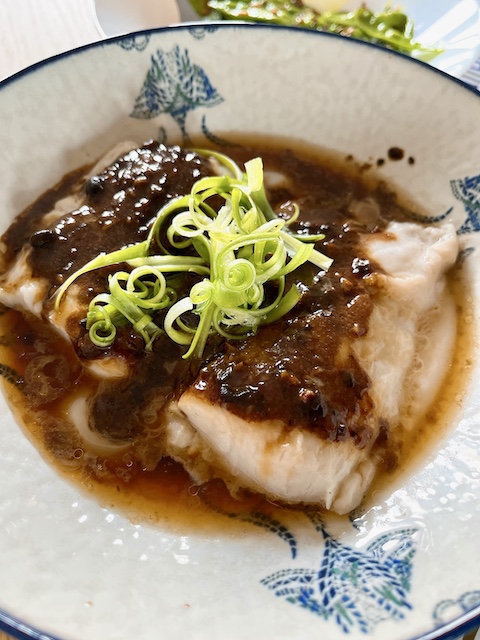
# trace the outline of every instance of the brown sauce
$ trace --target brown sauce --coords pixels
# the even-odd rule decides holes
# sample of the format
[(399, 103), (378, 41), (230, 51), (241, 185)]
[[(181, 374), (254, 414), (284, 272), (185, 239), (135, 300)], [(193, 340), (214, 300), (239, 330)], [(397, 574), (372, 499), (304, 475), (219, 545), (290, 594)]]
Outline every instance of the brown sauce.
[[(171, 524), (174, 528), (224, 526), (234, 521), (231, 516), (259, 510), (273, 515), (293, 509), (275, 505), (257, 495), (246, 495), (240, 500), (232, 499), (222, 482), (216, 480), (197, 487), (181, 466), (168, 458), (161, 458), (161, 438), (154, 426), (158, 413), (150, 417), (141, 411), (151, 406), (152, 398), (159, 398), (157, 409), (195, 379), (199, 367), (181, 359), (182, 349), (167, 340), (158, 343), (152, 356), (146, 359), (142, 344), (131, 330), (124, 330), (114, 348), (134, 366), (135, 374), (120, 387), (112, 382), (101, 383), (94, 410), (98, 432), (121, 442), (134, 443), (115, 458), (107, 458), (89, 453), (64, 420), (66, 390), (75, 397), (98, 383), (81, 368), (78, 360), (99, 356), (79, 324), (77, 343), (73, 346), (59, 340), (53, 331), (38, 320), (7, 309), (1, 316), (0, 362), (4, 365), (7, 395), (30, 438), (61, 473), (98, 498), (103, 505), (125, 510), (132, 519)], [(407, 219), (411, 206), (365, 169), (310, 149), (285, 149), (269, 141), (268, 145), (240, 147), (226, 151), (240, 163), (260, 154), (267, 169), (286, 171), (295, 183), (295, 195), (283, 187), (272, 189), (270, 196), (273, 206), (287, 215), (292, 197), (306, 213), (298, 228), (327, 235), (321, 249), (336, 261), (332, 273), (317, 286), (312, 286), (312, 273), (301, 274), (310, 290), (301, 302), (300, 315), (308, 317), (321, 295), (338, 320), (335, 331), (327, 328), (320, 314), (316, 331), (331, 331), (331, 345), (320, 357), (327, 362), (337, 353), (339, 332), (361, 335), (368, 329), (369, 303), (347, 304), (353, 300), (362, 300), (364, 278), (374, 267), (358, 252), (357, 236), (366, 226), (352, 224), (351, 204), (373, 196), (382, 212), (382, 219), (367, 222), (373, 233), (391, 219)], [(133, 235), (136, 241), (145, 237), (149, 220), (163, 202), (189, 189), (192, 182), (205, 173), (202, 161), (193, 160), (191, 168), (182, 178), (158, 183), (154, 190), (143, 174), (156, 174), (158, 149), (153, 143), (143, 148), (144, 173), (136, 172), (136, 164), (126, 160), (87, 185), (87, 205), (51, 230), (39, 228), (38, 221), (59, 197), (70, 192), (82, 172), (73, 173), (24, 212), (6, 234), (10, 260), (25, 242), (33, 244), (33, 271), (58, 286), (68, 274), (102, 250), (110, 251)], [(268, 342), (277, 343), (284, 357), (294, 359), (299, 346), (289, 347), (285, 322), (303, 322), (292, 317), (256, 335), (249, 353), (253, 368), (242, 388), (243, 372), (233, 372), (233, 383), (217, 397), (245, 416), (245, 406), (254, 418), (270, 410), (269, 417), (276, 417), (276, 411), (287, 412), (286, 423), (320, 430), (329, 439), (353, 438), (358, 445), (369, 439), (360, 426), (351, 433), (344, 433), (334, 411), (340, 413), (345, 394), (351, 395), (350, 406), (368, 402), (368, 380), (355, 363), (337, 369), (329, 393), (335, 407), (321, 408), (322, 399), (307, 392), (303, 404), (298, 402), (298, 386), (282, 375), (266, 377), (274, 382), (266, 395), (275, 400), (268, 406), (257, 404), (259, 395), (244, 396), (258, 370), (253, 364), (265, 350), (264, 338), (268, 335)], [(454, 414), (456, 401), (468, 374), (468, 347), (471, 330), (466, 312), (466, 286), (459, 266), (449, 280), (457, 301), (459, 325), (455, 358), (432, 409), (408, 440), (402, 443), (402, 463), (398, 466), (385, 452), (384, 469), (370, 495), (409, 469), (441, 438)], [(116, 202), (118, 219), (125, 219), (128, 232), (121, 226), (106, 234), (103, 227), (110, 216), (98, 217), (99, 211), (105, 211), (105, 202)], [(228, 361), (232, 350), (242, 350), (244, 343), (211, 344), (209, 356), (221, 349), (220, 360)], [(87, 281), (89, 295), (103, 287), (105, 276)], [(264, 359), (265, 369), (278, 367), (278, 352)], [(301, 358), (297, 358), (294, 378), (302, 378), (306, 372)], [(140, 461), (135, 453), (135, 442), (143, 438), (144, 453)], [(309, 348), (307, 322), (303, 326), (305, 349)], [(93, 227), (78, 225), (78, 219), (96, 221)], [(61, 244), (61, 251), (52, 253), (52, 243)], [(70, 242), (78, 247), (72, 258)], [(173, 167), (168, 157), (163, 166)]]

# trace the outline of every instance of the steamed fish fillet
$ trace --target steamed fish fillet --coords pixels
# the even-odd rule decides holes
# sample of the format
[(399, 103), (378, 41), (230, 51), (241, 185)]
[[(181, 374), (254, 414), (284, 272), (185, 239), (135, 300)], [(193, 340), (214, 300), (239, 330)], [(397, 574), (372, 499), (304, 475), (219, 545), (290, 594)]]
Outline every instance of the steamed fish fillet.
[[(49, 306), (49, 292), (51, 284), (47, 278), (34, 276), (28, 259), (31, 248), (23, 246), (11, 269), (8, 270), (0, 281), (0, 303), (10, 308), (41, 318), (45, 315), (50, 325), (68, 342), (76, 336), (72, 332), (72, 328), (77, 327), (78, 321), (82, 316), (84, 304), (80, 302), (81, 296), (81, 287), (74, 283), (66, 292), (59, 310), (45, 308)], [(116, 379), (128, 376), (128, 367), (125, 361), (116, 356), (84, 361), (83, 366), (99, 379), (111, 378)]]
[[(248, 421), (237, 416), (219, 405), (212, 404), (204, 400), (196, 389), (192, 389), (181, 396), (178, 407), (186, 417), (191, 427), (187, 446), (182, 450), (176, 449), (178, 434), (172, 434), (170, 453), (184, 464), (198, 483), (216, 477), (222, 477), (233, 494), (242, 489), (252, 490), (272, 499), (294, 504), (299, 503), (321, 505), (342, 514), (350, 511), (359, 503), (375, 474), (375, 462), (369, 455), (372, 446), (361, 449), (352, 442), (328, 442), (305, 429), (297, 428), (286, 430), (282, 421)], [(207, 469), (205, 474), (204, 459), (211, 461), (215, 470)]]
[[(75, 343), (79, 335), (79, 321), (86, 316), (87, 309), (84, 297), (82, 302), (82, 286), (75, 282), (65, 290), (60, 308), (54, 308), (51, 292), (53, 286), (61, 283), (60, 278), (54, 282), (43, 275), (36, 275), (32, 267), (32, 257), (35, 253), (35, 241), (32, 235), (30, 241), (26, 241), (9, 265), (0, 265), (0, 302), (8, 307), (46, 321), (62, 338)], [(122, 194), (122, 186), (133, 191), (131, 183), (139, 177), (138, 182), (147, 182), (145, 174), (150, 170), (155, 174), (150, 164), (166, 162), (170, 164), (171, 159), (166, 152), (166, 161), (155, 153), (162, 153), (163, 145), (157, 144), (160, 150), (147, 145), (141, 148), (146, 155), (137, 154), (135, 142), (125, 140), (112, 148), (90, 169), (80, 176), (67, 196), (57, 200), (51, 209), (47, 209), (41, 217), (35, 219), (36, 228), (42, 233), (69, 225), (74, 231), (83, 227), (87, 228), (105, 215), (105, 209), (94, 212), (90, 209), (85, 185), (93, 178), (109, 172), (115, 174), (119, 190), (116, 195)], [(98, 380), (127, 378), (129, 373), (128, 363), (117, 354), (94, 359), (85, 359), (82, 364)], [(49, 258), (54, 258), (61, 244), (72, 245), (72, 240), (68, 237), (68, 241), (56, 242), (56, 247), (52, 247)], [(158, 170), (156, 177), (161, 180), (166, 176)], [(58, 265), (58, 276), (65, 263)], [(109, 201), (104, 204), (108, 209), (113, 203)], [(78, 251), (73, 242), (72, 253)], [(94, 236), (92, 244), (96, 241), (100, 242), (99, 238)], [(154, 207), (153, 216), (159, 210)], [(124, 163), (119, 167), (116, 162)], [(70, 260), (69, 254), (64, 260)], [(0, 250), (0, 264), (2, 259)], [(94, 251), (92, 257), (98, 252)]]
[[(31, 313), (40, 318), (51, 284), (48, 279), (34, 276), (29, 261), (29, 256), (32, 251), (31, 245), (24, 245), (18, 253), (10, 269), (4, 269), (0, 281), (0, 302), (9, 307), (17, 310)], [(40, 221), (46, 227), (75, 209), (79, 209), (84, 203), (84, 199), (79, 193), (58, 201), (53, 209), (45, 214)]]
[(458, 251), (457, 237), (453, 226), (419, 228), (417, 224), (392, 222), (384, 234), (372, 234), (368, 240), (368, 250), (370, 258), (380, 264), (386, 274), (378, 276), (382, 294), (377, 296), (370, 319), (370, 327), (367, 336), (352, 345), (354, 353), (374, 383), (371, 391), (373, 399), (385, 420), (392, 424), (401, 423), (402, 428), (411, 429), (418, 418), (426, 412), (433, 401), (452, 357), (456, 335), (456, 312), (454, 300), (446, 286), (445, 275), (455, 261)]
[[(32, 246), (27, 244), (20, 250), (13, 263), (8, 269), (4, 269), (0, 281), (0, 300), (5, 306), (41, 317), (46, 302), (49, 298), (48, 293), (52, 284), (47, 278), (34, 276), (29, 261), (29, 256), (32, 251)], [(80, 188), (74, 194), (58, 200), (52, 209), (47, 211), (38, 222), (39, 228), (47, 228), (74, 211), (78, 211), (87, 204), (84, 191)], [(60, 331), (63, 335), (67, 335), (66, 325), (70, 314), (78, 312), (77, 291), (73, 286), (66, 292), (64, 308), (60, 314), (51, 313), (49, 319), (52, 325)], [(131, 142), (122, 142), (109, 151), (83, 176), (79, 180), (79, 185), (83, 185), (91, 177), (96, 175), (111, 164), (120, 154), (129, 150), (135, 145)]]
[[(453, 226), (425, 227), (416, 224), (391, 222), (384, 232), (364, 235), (362, 253), (380, 268), (365, 278), (365, 286), (371, 306), (367, 333), (360, 337), (342, 336), (333, 351), (337, 378), (344, 372), (353, 377), (347, 401), (326, 379), (330, 372), (319, 354), (327, 352), (330, 344), (323, 331), (329, 310), (321, 308), (325, 299), (318, 295), (318, 310), (290, 322), (298, 346), (295, 357), (302, 360), (302, 366), (291, 373), (287, 357), (282, 360), (281, 349), (283, 336), (278, 337), (270, 326), (259, 332), (267, 350), (279, 352), (283, 375), (298, 385), (300, 402), (309, 407), (321, 396), (322, 400), (313, 410), (330, 417), (328, 429), (305, 420), (294, 421), (289, 399), (276, 395), (277, 408), (274, 417), (252, 410), (248, 393), (238, 398), (236, 408), (215, 395), (225, 371), (208, 369), (221, 355), (206, 363), (195, 382), (178, 398), (176, 388), (166, 395), (157, 385), (141, 409), (152, 415), (147, 422), (155, 426), (155, 442), (143, 440), (143, 423), (125, 439), (112, 437), (108, 429), (99, 428), (92, 408), (104, 388), (112, 384), (112, 399), (123, 393), (117, 382), (136, 385), (127, 360), (119, 353), (82, 359), (81, 364), (98, 385), (81, 396), (70, 398), (67, 419), (89, 449), (103, 456), (115, 455), (134, 440), (140, 460), (150, 460), (152, 469), (165, 454), (182, 463), (195, 481), (199, 483), (221, 477), (233, 494), (245, 490), (258, 492), (278, 501), (322, 505), (339, 513), (347, 513), (359, 504), (372, 481), (383, 453), (379, 441), (395, 446), (395, 434), (411, 430), (434, 399), (450, 361), (456, 334), (454, 303), (446, 285), (446, 275), (459, 253)], [(50, 278), (37, 276), (31, 268), (32, 245), (27, 241), (0, 277), (0, 303), (48, 322), (63, 339), (76, 344), (80, 319), (86, 315), (85, 300), (78, 282), (68, 287), (59, 310), (53, 310)], [(39, 230), (51, 227), (88, 207), (84, 189), (77, 185), (74, 195), (59, 201), (38, 222)], [(124, 143), (103, 158), (86, 177), (97, 175), (123, 152), (131, 150), (133, 143)], [(266, 185), (275, 190), (290, 187), (282, 173), (266, 172)], [(262, 368), (263, 352), (253, 350), (252, 366)], [(269, 385), (268, 376), (276, 376), (273, 366), (260, 383)], [(128, 426), (129, 417), (121, 412), (119, 423)], [(214, 162), (201, 170), (216, 173)], [(168, 370), (165, 377), (177, 380)]]
[[(167, 447), (170, 455), (182, 462), (198, 482), (221, 476), (232, 492), (244, 489), (259, 492), (274, 500), (321, 505), (342, 514), (349, 512), (360, 503), (373, 479), (381, 458), (375, 444), (381, 431), (386, 432), (394, 445), (396, 432), (412, 428), (433, 400), (452, 355), (456, 335), (455, 308), (446, 284), (445, 274), (455, 262), (458, 251), (457, 237), (453, 226), (425, 227), (412, 223), (390, 223), (385, 232), (364, 236), (366, 254), (382, 268), (371, 276), (370, 294), (374, 303), (366, 336), (343, 342), (341, 358), (355, 358), (370, 378), (369, 388), (362, 398), (367, 407), (360, 416), (351, 414), (350, 419), (357, 422), (355, 433), (362, 429), (363, 437), (332, 440), (312, 429), (289, 425), (280, 420), (249, 418), (247, 406), (243, 412), (231, 411), (226, 404), (213, 401), (211, 391), (218, 381), (201, 375), (172, 408)], [(317, 334), (319, 350), (323, 338)], [(305, 352), (302, 357), (311, 359), (311, 353)]]

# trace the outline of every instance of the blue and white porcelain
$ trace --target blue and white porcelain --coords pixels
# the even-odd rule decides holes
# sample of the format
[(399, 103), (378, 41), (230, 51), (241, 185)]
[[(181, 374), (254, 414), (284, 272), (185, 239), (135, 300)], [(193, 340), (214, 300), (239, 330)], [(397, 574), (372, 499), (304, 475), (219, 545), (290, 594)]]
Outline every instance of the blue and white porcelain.
[(469, 283), (468, 319), (472, 326), (470, 371), (448, 426), (428, 452), (348, 519), (306, 512), (273, 521), (254, 513), (241, 516), (235, 536), (227, 529), (206, 533), (128, 519), (123, 513), (88, 496), (51, 468), (17, 425), (3, 399), (0, 403), (0, 629), (10, 627), (18, 637), (71, 640), (182, 639), (193, 640), (271, 638), (278, 640), (338, 639), (407, 640), (454, 636), (480, 616), (480, 374), (477, 355), (480, 308), (480, 95), (465, 85), (424, 64), (386, 50), (333, 35), (278, 28), (225, 23), (181, 26), (136, 34), (96, 44), (39, 64), (0, 85), (0, 232), (4, 231), (16, 214), (70, 170), (95, 160), (118, 142), (159, 137), (167, 142), (194, 139), (227, 140), (230, 131), (282, 136), (319, 145), (373, 164), (395, 145), (405, 150), (405, 160), (385, 161), (378, 170), (423, 205), (432, 220), (450, 219), (456, 225), (463, 252), (462, 273)]

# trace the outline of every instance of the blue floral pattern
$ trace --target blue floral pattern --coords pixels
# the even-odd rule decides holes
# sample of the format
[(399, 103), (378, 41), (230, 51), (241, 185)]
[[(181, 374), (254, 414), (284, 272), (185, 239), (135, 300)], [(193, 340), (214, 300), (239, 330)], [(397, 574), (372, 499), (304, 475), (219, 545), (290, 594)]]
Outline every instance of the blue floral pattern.
[(412, 220), (425, 224), (435, 224), (441, 222), (447, 218), (453, 211), (453, 207), (450, 207), (448, 210), (440, 214), (433, 216), (429, 216), (416, 214), (412, 212), (409, 212), (408, 217)]
[(118, 45), (122, 48), (128, 51), (135, 50), (140, 52), (145, 50), (148, 45), (150, 41), (151, 36), (148, 34), (139, 34), (123, 38), (118, 41)]
[(210, 25), (192, 27), (189, 32), (194, 38), (199, 40), (204, 38), (207, 33), (213, 33), (218, 29), (218, 25), (214, 25), (208, 24)]
[(412, 563), (415, 552), (414, 535), (417, 530), (410, 528), (392, 531), (378, 537), (362, 552), (342, 543), (329, 534), (319, 516), (311, 518), (324, 540), (323, 553), (318, 567), (314, 569), (301, 567), (282, 569), (260, 581), (263, 585), (288, 602), (311, 612), (326, 620), (332, 620), (347, 634), (357, 627), (362, 633), (368, 633), (380, 622), (387, 619), (402, 620), (412, 607), (408, 599), (411, 581)]
[(453, 194), (457, 200), (461, 201), (468, 216), (458, 230), (458, 234), (480, 231), (480, 175), (469, 177), (462, 179), (451, 180), (450, 184)]
[[(328, 621), (333, 620), (345, 634), (357, 628), (363, 633), (368, 633), (381, 621), (389, 619), (396, 621), (402, 620), (412, 607), (408, 597), (410, 588), (415, 547), (416, 528), (406, 528), (390, 531), (379, 536), (364, 550), (357, 550), (343, 543), (331, 535), (320, 512), (306, 508), (304, 515), (322, 537), (322, 554), (317, 567), (294, 567), (281, 569), (259, 581), (277, 596)], [(292, 560), (296, 559), (299, 551), (297, 538), (288, 527), (266, 513), (253, 511), (247, 512), (236, 511), (232, 504), (226, 508), (212, 501), (207, 494), (201, 494), (202, 499), (216, 512), (231, 518), (260, 527), (266, 531), (275, 535), (288, 544)]]
[(179, 126), (184, 139), (188, 139), (186, 127), (186, 119), (189, 112), (200, 107), (215, 107), (225, 100), (213, 86), (204, 70), (199, 66), (191, 62), (188, 50), (180, 48), (177, 44), (171, 51), (158, 50), (151, 57), (151, 63), (140, 93), (137, 98), (131, 115), (135, 118), (144, 119), (154, 118), (161, 114), (169, 114)]
[(212, 510), (224, 516), (257, 526), (275, 535), (288, 544), (292, 558), (295, 559), (297, 552), (297, 541), (295, 537), (286, 526), (265, 512), (252, 510), (248, 511), (237, 511), (232, 505), (224, 506), (211, 499), (208, 493), (200, 492), (200, 497)]
[(458, 616), (459, 612), (466, 614), (476, 607), (480, 605), (480, 591), (472, 591), (462, 594), (459, 598), (454, 600), (452, 599), (444, 600), (437, 604), (434, 610), (433, 616), (435, 624), (439, 626), (449, 622), (453, 619)]
[[(457, 228), (457, 235), (480, 231), (480, 175), (471, 177), (467, 177), (463, 179), (455, 179), (450, 181), (451, 190), (455, 198), (463, 204), (467, 216), (463, 223)], [(411, 219), (424, 223), (434, 224), (442, 221), (452, 214), (454, 207), (452, 206), (443, 213), (433, 216), (427, 216), (410, 214)]]

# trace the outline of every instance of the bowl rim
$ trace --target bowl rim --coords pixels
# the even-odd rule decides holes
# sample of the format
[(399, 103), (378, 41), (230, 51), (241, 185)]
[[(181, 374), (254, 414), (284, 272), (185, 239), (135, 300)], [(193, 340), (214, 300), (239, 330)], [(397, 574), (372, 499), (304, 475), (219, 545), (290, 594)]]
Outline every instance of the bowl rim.
[[(213, 27), (223, 29), (259, 29), (271, 31), (295, 31), (311, 37), (333, 39), (345, 42), (343, 46), (368, 47), (379, 52), (379, 55), (390, 55), (408, 64), (416, 65), (419, 71), (423, 70), (430, 75), (437, 74), (447, 82), (455, 84), (480, 99), (480, 90), (459, 78), (417, 59), (383, 46), (333, 33), (317, 31), (308, 28), (256, 23), (252, 22), (223, 20), (206, 22), (199, 20), (121, 34), (96, 41), (59, 53), (39, 61), (5, 78), (0, 81), (0, 92), (11, 85), (37, 71), (64, 59), (73, 58), (85, 51), (102, 48), (126, 40), (158, 34), (163, 32), (184, 31)], [(475, 629), (480, 623), (480, 604), (453, 620), (415, 637), (409, 640), (459, 640), (459, 636)], [(0, 632), (6, 633), (19, 640), (64, 640), (60, 637), (43, 631), (0, 608)]]
[[(464, 614), (455, 620), (422, 635), (410, 639), (412, 640), (461, 640), (460, 636), (474, 630), (480, 624), (480, 605), (472, 610)], [(12, 636), (18, 640), (64, 640), (59, 636), (49, 634), (32, 625), (23, 622), (17, 617), (11, 615), (0, 608), (0, 631)]]
[(295, 27), (280, 25), (257, 23), (245, 21), (231, 21), (227, 20), (207, 21), (200, 20), (181, 23), (122, 34), (105, 38), (85, 44), (75, 48), (50, 56), (14, 73), (0, 81), (0, 91), (14, 82), (25, 77), (41, 68), (49, 66), (60, 60), (69, 58), (91, 49), (97, 49), (141, 36), (148, 36), (164, 32), (181, 31), (188, 31), (194, 29), (213, 27), (223, 29), (253, 29), (289, 31), (293, 30), (316, 38), (328, 38), (345, 42), (345, 46), (365, 46), (377, 51), (381, 55), (393, 56), (409, 64), (417, 65), (417, 67), (431, 74), (438, 74), (446, 80), (457, 84), (480, 98), (480, 90), (465, 81), (423, 61), (381, 45), (329, 32), (318, 31), (302, 27)]

